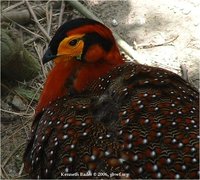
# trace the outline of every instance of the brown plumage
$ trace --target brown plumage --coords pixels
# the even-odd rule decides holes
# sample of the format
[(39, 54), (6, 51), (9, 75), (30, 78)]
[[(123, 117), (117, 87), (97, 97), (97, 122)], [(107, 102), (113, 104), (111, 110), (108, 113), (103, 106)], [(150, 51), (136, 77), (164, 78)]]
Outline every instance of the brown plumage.
[[(199, 96), (198, 91), (177, 75), (164, 69), (131, 63), (126, 63), (120, 61), (107, 72), (90, 82), (80, 91), (73, 87), (76, 78), (69, 81), (70, 87), (66, 85), (67, 92), (62, 97), (58, 97), (37, 113), (33, 123), (30, 138), (24, 156), (25, 168), (32, 178), (145, 178), (172, 178), (190, 179), (199, 177), (199, 112), (198, 101)], [(84, 19), (76, 22), (84, 21), (95, 26), (97, 22), (90, 20), (88, 21)], [(87, 58), (83, 63), (89, 62)]]

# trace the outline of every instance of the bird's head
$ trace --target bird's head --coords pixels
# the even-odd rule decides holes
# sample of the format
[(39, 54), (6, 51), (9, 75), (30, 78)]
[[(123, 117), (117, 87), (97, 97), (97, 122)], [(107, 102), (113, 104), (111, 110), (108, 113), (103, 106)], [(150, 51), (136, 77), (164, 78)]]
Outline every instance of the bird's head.
[(118, 61), (120, 54), (118, 49), (114, 38), (109, 28), (97, 21), (89, 19), (79, 18), (81, 19), (76, 19), (65, 23), (59, 28), (52, 39), (46, 52), (43, 58), (43, 63), (47, 62), (54, 59), (55, 63), (60, 63), (66, 62), (70, 60), (74, 60), (85, 63), (94, 63), (102, 61), (107, 61), (107, 63), (115, 64)]
[(57, 31), (51, 41), (49, 45), (48, 49), (44, 55), (43, 60), (43, 64), (54, 59), (55, 65), (48, 75), (36, 112), (41, 112), (41, 108), (42, 109), (48, 106), (49, 102), (52, 102), (58, 98), (70, 93), (71, 92), (76, 93), (80, 93), (89, 87), (91, 82), (95, 81), (95, 80), (111, 71), (115, 67), (125, 62), (123, 61), (114, 38), (111, 31), (107, 27), (100, 23), (96, 21), (89, 19), (77, 19), (64, 23)]

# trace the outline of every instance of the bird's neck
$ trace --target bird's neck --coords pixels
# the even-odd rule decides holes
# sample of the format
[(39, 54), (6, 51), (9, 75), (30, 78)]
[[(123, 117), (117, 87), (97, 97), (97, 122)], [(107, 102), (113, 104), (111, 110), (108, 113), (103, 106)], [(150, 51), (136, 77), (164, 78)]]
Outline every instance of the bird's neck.
[(77, 94), (80, 93), (85, 90), (90, 83), (100, 77), (105, 75), (115, 67), (119, 65), (124, 63), (121, 56), (114, 53), (112, 58), (112, 54), (108, 57), (115, 61), (108, 63), (107, 64), (108, 61), (96, 63), (88, 63), (80, 62), (73, 60), (66, 63), (57, 63), (53, 68), (49, 74), (48, 76), (36, 110), (36, 114), (37, 114), (47, 107), (51, 102), (55, 101), (58, 97), (62, 97), (68, 94), (69, 90), (73, 88)]

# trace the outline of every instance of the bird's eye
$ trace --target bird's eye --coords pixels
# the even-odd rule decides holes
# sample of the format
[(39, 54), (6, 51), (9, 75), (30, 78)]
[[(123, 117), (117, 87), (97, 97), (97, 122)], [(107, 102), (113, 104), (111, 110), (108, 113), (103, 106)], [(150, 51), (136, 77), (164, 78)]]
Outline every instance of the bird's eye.
[(76, 39), (74, 39), (70, 41), (69, 44), (71, 46), (75, 46), (78, 42), (78, 40)]

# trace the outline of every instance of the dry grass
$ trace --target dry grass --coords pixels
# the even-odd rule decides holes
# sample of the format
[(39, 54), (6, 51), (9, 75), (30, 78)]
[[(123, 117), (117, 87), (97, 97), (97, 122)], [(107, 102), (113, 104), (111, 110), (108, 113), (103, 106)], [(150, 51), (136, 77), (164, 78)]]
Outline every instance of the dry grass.
[[(1, 125), (1, 179), (15, 179), (26, 178), (26, 173), (24, 175), (22, 158), (24, 150), (26, 145), (26, 141), (30, 130), (31, 124), (34, 114), (34, 110), (36, 102), (35, 97), (39, 95), (43, 86), (44, 81), (48, 72), (52, 65), (50, 64), (43, 66), (41, 61), (44, 51), (48, 45), (49, 42), (56, 29), (65, 21), (70, 19), (74, 17), (80, 17), (80, 14), (74, 13), (73, 9), (67, 5), (64, 1), (30, 1), (25, 0), (21, 1), (12, 1), (10, 0), (2, 2), (2, 16), (6, 13), (14, 13), (17, 11), (29, 10), (31, 17), (30, 22), (24, 25), (16, 22), (11, 19), (10, 18), (8, 22), (2, 21), (2, 27), (12, 30), (16, 29), (19, 31), (24, 47), (28, 49), (38, 60), (41, 65), (41, 71), (38, 77), (29, 82), (18, 83), (19, 88), (21, 86), (31, 89), (35, 92), (30, 100), (25, 98), (27, 97), (23, 97), (27, 103), (27, 107), (25, 111), (17, 111), (13, 108), (9, 109), (4, 109), (3, 104), (1, 108), (1, 113), (6, 115), (10, 117), (9, 123), (2, 120)], [(6, 96), (2, 96), (3, 101), (9, 96), (13, 96), (17, 94), (14, 89), (10, 89), (10, 87), (6, 87), (6, 85), (2, 85), (7, 92)], [(39, 7), (45, 11), (44, 16), (37, 16), (35, 10)]]

